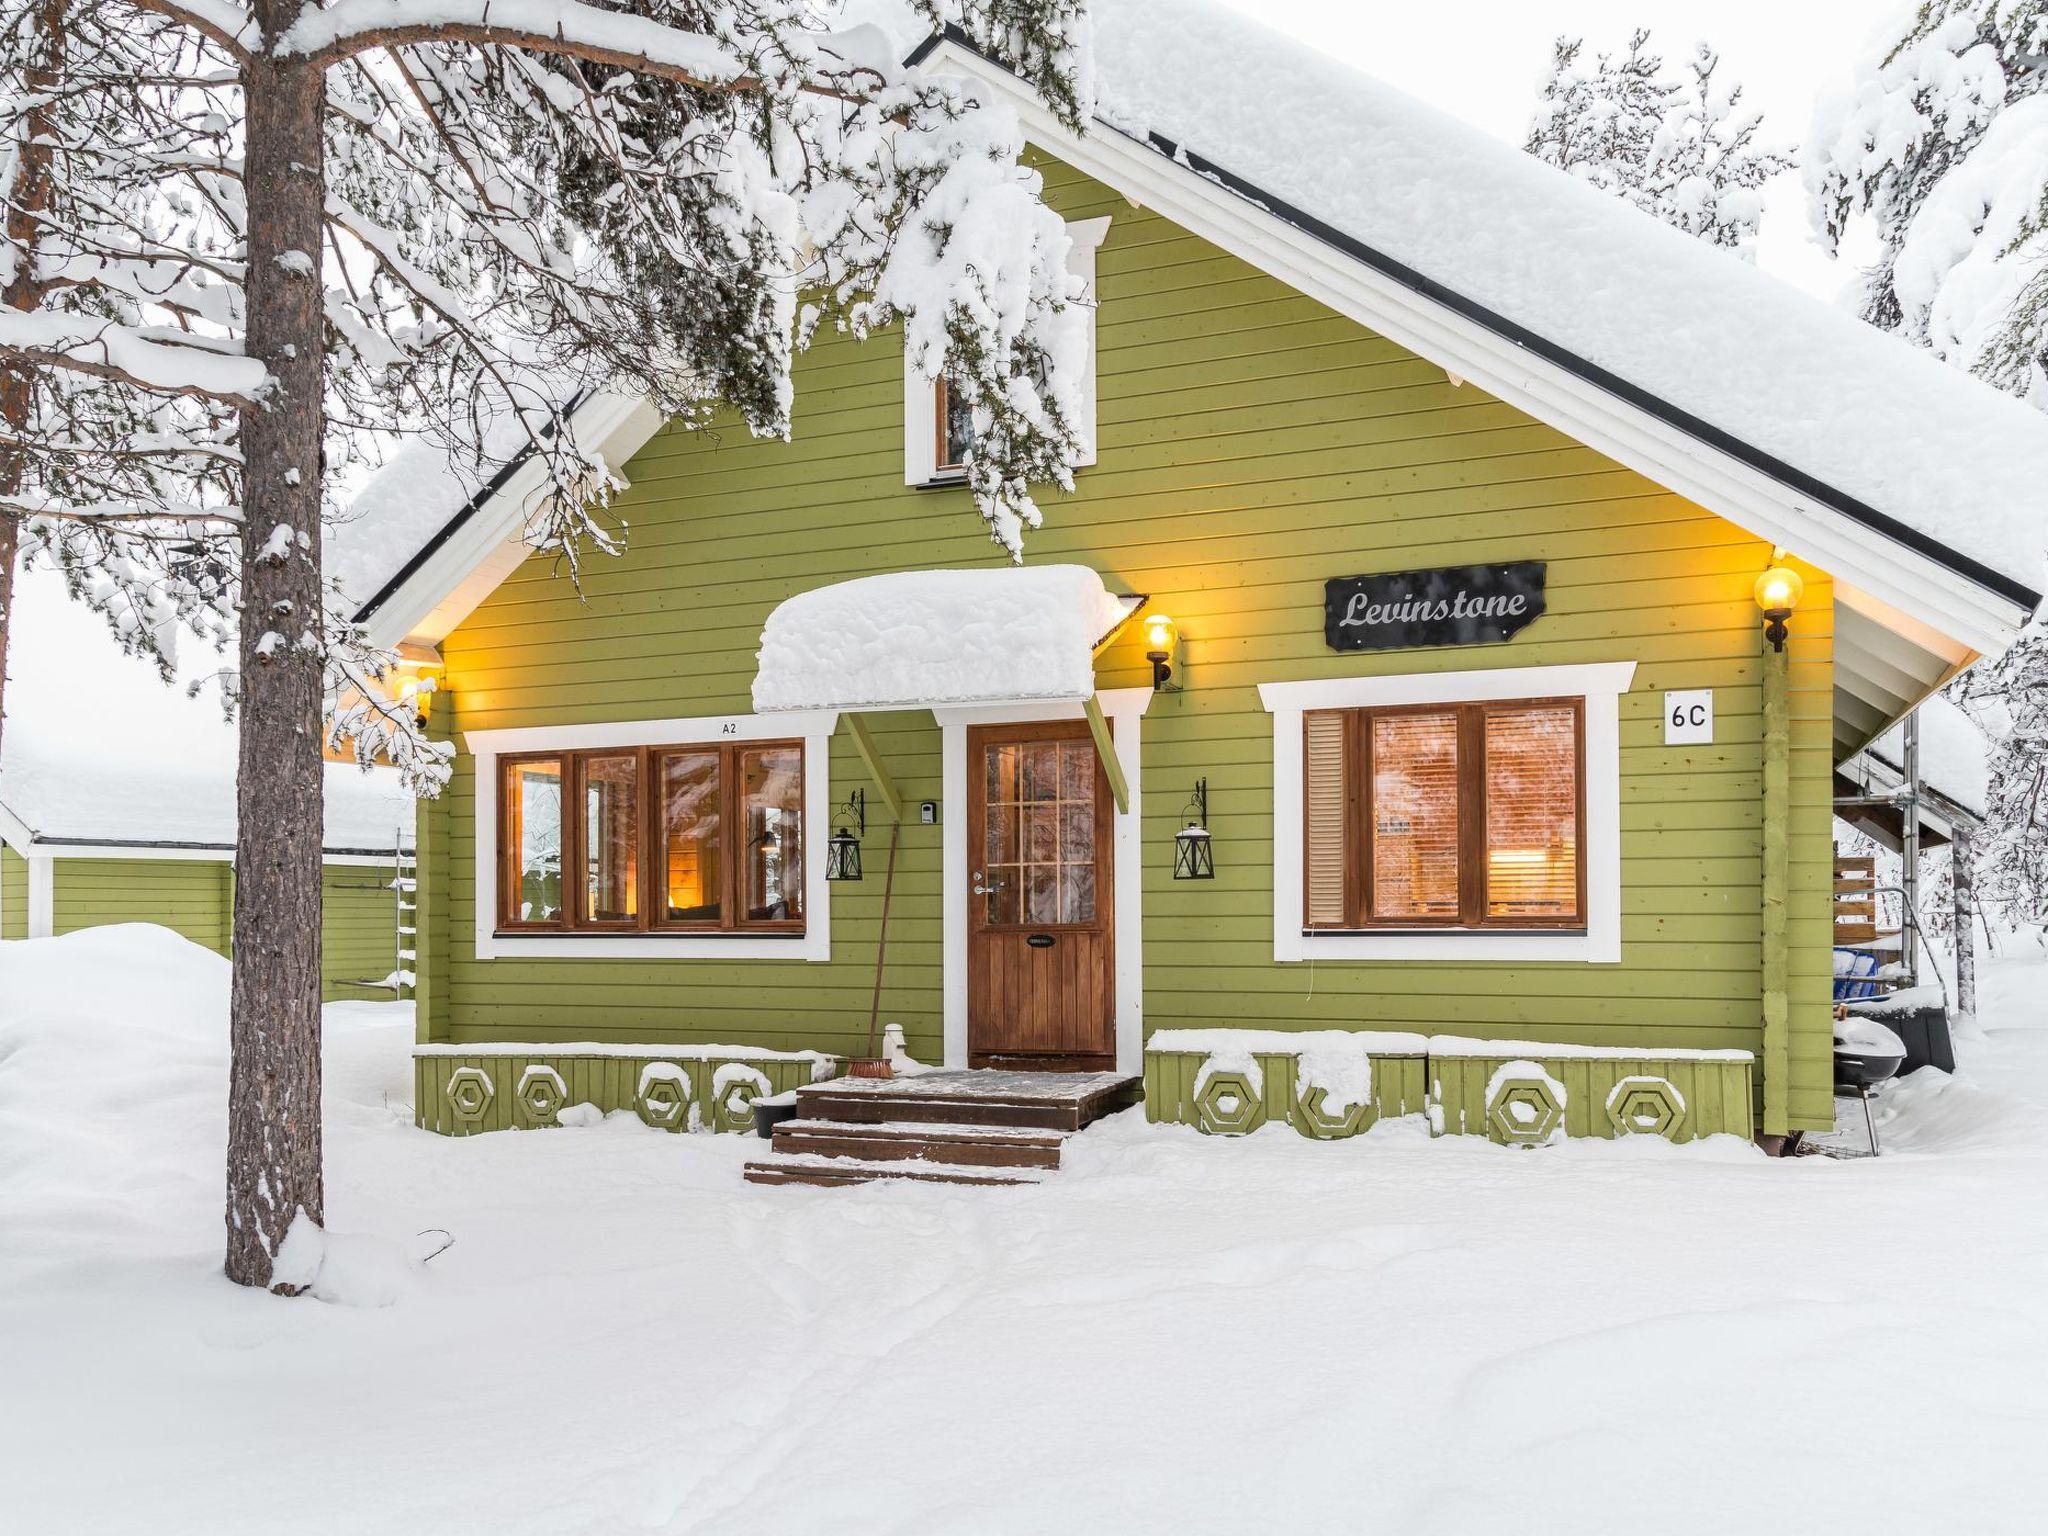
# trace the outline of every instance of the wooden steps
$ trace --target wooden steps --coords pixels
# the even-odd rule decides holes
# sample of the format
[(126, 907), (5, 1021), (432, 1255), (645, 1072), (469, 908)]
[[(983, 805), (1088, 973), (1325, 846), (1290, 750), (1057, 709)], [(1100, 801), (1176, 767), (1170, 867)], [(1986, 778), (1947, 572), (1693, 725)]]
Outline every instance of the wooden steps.
[(890, 1179), (983, 1185), (1032, 1183), (1057, 1170), (1066, 1136), (1137, 1101), (1140, 1079), (1112, 1073), (1050, 1073), (1003, 1070), (937, 1071), (892, 1079), (839, 1079), (798, 1089), (799, 1116), (773, 1128), (770, 1156), (746, 1163), (743, 1176), (752, 1183), (836, 1186)]
[(849, 1186), (885, 1180), (992, 1186), (1014, 1185), (1039, 1182), (1045, 1174), (1032, 1170), (1001, 1170), (901, 1162), (876, 1162), (832, 1157), (792, 1157), (746, 1163), (743, 1177), (749, 1182), (771, 1185)]

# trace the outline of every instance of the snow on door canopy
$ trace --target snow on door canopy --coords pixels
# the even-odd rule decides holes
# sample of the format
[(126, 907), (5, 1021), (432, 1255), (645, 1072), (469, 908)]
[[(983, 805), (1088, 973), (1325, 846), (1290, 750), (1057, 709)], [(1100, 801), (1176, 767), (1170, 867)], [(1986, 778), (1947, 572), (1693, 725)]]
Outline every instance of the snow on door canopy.
[(1017, 700), (1083, 700), (1095, 692), (1093, 652), (1143, 601), (1110, 593), (1097, 572), (1079, 564), (894, 573), (849, 580), (790, 597), (771, 613), (764, 627), (752, 700), (762, 712), (808, 709), (886, 710)]

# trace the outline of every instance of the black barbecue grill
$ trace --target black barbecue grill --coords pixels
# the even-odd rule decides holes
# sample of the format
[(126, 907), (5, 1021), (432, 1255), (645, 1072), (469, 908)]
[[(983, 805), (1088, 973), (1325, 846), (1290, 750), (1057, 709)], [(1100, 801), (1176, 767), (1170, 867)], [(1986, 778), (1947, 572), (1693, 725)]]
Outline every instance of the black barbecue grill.
[(1854, 1097), (1862, 1104), (1870, 1155), (1880, 1154), (1871, 1105), (1872, 1091), (1897, 1074), (1906, 1055), (1905, 1046), (1889, 1028), (1870, 1019), (1851, 1015), (1834, 1020), (1834, 1082), (1836, 1095)]

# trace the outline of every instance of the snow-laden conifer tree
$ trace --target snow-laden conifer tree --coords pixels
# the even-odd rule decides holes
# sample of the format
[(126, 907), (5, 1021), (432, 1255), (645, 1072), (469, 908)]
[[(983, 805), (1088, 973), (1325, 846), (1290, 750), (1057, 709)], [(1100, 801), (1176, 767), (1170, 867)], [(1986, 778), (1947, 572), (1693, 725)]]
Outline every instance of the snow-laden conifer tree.
[(1762, 217), (1761, 185), (1793, 164), (1789, 154), (1758, 141), (1763, 115), (1742, 106), (1742, 86), (1721, 81), (1719, 56), (1704, 42), (1697, 45), (1678, 79), (1665, 75), (1663, 57), (1649, 50), (1650, 31), (1637, 28), (1622, 55), (1600, 54), (1589, 71), (1581, 61), (1584, 40), (1561, 37), (1524, 146), (1530, 153), (1632, 203), (1668, 223), (1753, 260), (1752, 246)]
[[(2048, 410), (2048, 36), (2048, 0), (1930, 0), (1900, 9), (1898, 30), (1863, 64), (1851, 89), (1821, 103), (1804, 169), (1813, 220), (1822, 244), (1834, 252), (1856, 231), (1875, 236), (1876, 258), (1861, 276), (1860, 307), (1863, 317)], [(2012, 925), (2048, 925), (2048, 632), (2037, 622), (2000, 658), (1967, 675), (1950, 689), (1991, 740), (1988, 822), (1975, 842), (1974, 899)]]
[(1860, 227), (1875, 235), (1876, 258), (1861, 276), (1860, 310), (1866, 319), (2048, 409), (2043, 367), (2048, 360), (2048, 55), (2048, 0), (1928, 0), (1916, 8), (1900, 6), (1900, 31), (1863, 64), (1852, 88), (1823, 102), (1816, 113), (1804, 171), (1814, 229), (1831, 252)]
[[(757, 435), (789, 432), (792, 356), (822, 324), (863, 334), (901, 320), (913, 366), (947, 373), (976, 415), (968, 481), (993, 537), (1014, 554), (1038, 517), (1031, 486), (1071, 483), (1085, 336), (1062, 221), (1040, 203), (1014, 114), (961, 82), (902, 68), (877, 30), (832, 27), (835, 7), (785, 0), (0, 0), (0, 141), (7, 145), (0, 406), (8, 409), (0, 498), (31, 552), (53, 556), (136, 649), (161, 652), (170, 620), (237, 641), (230, 691), (240, 715), (227, 1273), (246, 1284), (299, 1283), (312, 1236), (277, 1270), (287, 1232), (321, 1220), (318, 1028), (322, 706), (344, 705), (335, 732), (391, 754), (426, 788), (446, 770), (405, 710), (378, 704), (377, 669), (321, 573), (337, 478), (368, 437), (394, 428), (432, 431), (462, 444), (530, 442), (555, 487), (530, 536), (569, 565), (623, 539), (602, 506), (614, 472), (574, 432), (573, 403), (596, 386), (638, 391), (687, 427), (725, 404)], [(916, 0), (927, 20), (958, 23), (1075, 128), (1087, 118), (1084, 0)]]
[(1967, 673), (1950, 691), (1988, 736), (1986, 824), (1973, 838), (1972, 902), (2015, 928), (2029, 928), (2048, 938), (2048, 625), (2037, 620), (2004, 655)]

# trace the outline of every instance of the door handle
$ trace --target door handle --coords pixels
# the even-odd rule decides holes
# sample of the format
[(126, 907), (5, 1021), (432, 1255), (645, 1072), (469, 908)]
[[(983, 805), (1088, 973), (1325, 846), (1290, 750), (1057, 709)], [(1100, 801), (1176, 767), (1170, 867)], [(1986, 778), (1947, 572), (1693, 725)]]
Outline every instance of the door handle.
[(972, 875), (971, 893), (978, 896), (985, 896), (1001, 888), (1005, 882), (1003, 877), (987, 878), (983, 870), (975, 870)]

